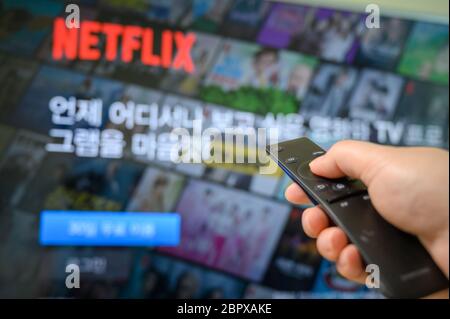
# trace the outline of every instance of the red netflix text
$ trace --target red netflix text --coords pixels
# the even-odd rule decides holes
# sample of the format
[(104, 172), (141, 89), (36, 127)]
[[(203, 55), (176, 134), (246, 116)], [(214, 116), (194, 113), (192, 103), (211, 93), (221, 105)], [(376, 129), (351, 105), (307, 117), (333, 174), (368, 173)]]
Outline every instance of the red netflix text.
[[(154, 52), (154, 44), (155, 36), (153, 28), (130, 25), (123, 25), (111, 23), (104, 23), (93, 21), (82, 21), (79, 28), (67, 28), (65, 22), (65, 18), (58, 18), (54, 20), (52, 55), (53, 59), (58, 60), (65, 58), (69, 60), (79, 59), (80, 60), (98, 60), (103, 56), (108, 61), (114, 61), (120, 54), (119, 59), (126, 63), (131, 62), (138, 52), (141, 61), (144, 65), (177, 69), (182, 69), (186, 72), (191, 73), (195, 71), (195, 67), (191, 55), (191, 50), (196, 40), (195, 34), (169, 30), (165, 30), (161, 32), (161, 46), (159, 54)], [(101, 33), (105, 36), (104, 53), (99, 46)]]

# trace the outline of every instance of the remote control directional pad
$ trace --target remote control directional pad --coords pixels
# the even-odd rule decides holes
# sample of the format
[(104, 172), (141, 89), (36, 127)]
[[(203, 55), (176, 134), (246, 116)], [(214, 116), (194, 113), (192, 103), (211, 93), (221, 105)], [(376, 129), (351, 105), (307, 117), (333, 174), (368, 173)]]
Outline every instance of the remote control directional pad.
[(313, 180), (316, 182), (320, 182), (318, 181), (322, 180), (326, 183), (326, 179), (325, 179), (313, 174), (310, 169), (309, 167), (309, 163), (311, 162), (305, 162), (300, 165), (297, 172), (303, 178), (309, 180)]
[(350, 196), (361, 194), (366, 192), (366, 187), (359, 181), (355, 180), (351, 180), (347, 178), (331, 179), (324, 178), (313, 174), (309, 167), (309, 162), (305, 162), (298, 167), (297, 173), (304, 179), (306, 183), (311, 184), (315, 192), (321, 194), (327, 201), (331, 203)]

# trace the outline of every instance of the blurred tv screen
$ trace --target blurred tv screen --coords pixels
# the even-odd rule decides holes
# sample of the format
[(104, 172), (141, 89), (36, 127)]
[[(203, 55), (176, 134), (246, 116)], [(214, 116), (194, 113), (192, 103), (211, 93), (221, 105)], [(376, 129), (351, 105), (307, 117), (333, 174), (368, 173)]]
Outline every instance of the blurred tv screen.
[[(342, 139), (357, 139), (392, 145), (448, 147), (448, 105), (449, 38), (447, 25), (382, 15), (380, 28), (366, 28), (365, 13), (269, 1), (241, 0), (171, 0), (111, 1), (91, 0), (69, 1), (79, 5), (82, 27), (96, 29), (97, 35), (88, 52), (95, 58), (79, 56), (55, 58), (56, 20), (67, 17), (63, 0), (3, 0), (0, 8), (0, 297), (130, 298), (376, 298), (380, 295), (340, 277), (334, 266), (317, 255), (314, 241), (302, 233), (300, 219), (304, 206), (293, 206), (284, 199), (284, 191), (290, 180), (284, 174), (259, 175), (257, 165), (174, 164), (169, 158), (172, 128), (181, 127), (193, 131), (193, 120), (200, 120), (203, 128), (278, 128), (281, 141), (306, 135), (325, 148)], [(41, 211), (79, 212), (141, 212), (178, 213), (182, 220), (180, 245), (172, 247), (148, 246), (43, 245), (39, 239)], [(146, 37), (152, 35), (152, 54), (145, 61), (140, 50), (129, 52), (125, 34), (113, 45), (105, 25), (142, 32), (142, 52)], [(66, 266), (74, 263), (80, 266), (81, 284), (79, 289), (66, 289)], [(184, 51), (178, 62), (166, 59)], [(189, 47), (189, 33), (196, 38)], [(77, 45), (84, 46), (82, 34)]]

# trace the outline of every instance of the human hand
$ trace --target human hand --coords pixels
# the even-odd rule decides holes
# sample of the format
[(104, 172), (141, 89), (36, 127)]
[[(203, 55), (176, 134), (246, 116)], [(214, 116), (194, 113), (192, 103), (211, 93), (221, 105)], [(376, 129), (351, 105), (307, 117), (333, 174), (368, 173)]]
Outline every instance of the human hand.
[[(337, 142), (326, 154), (310, 162), (310, 169), (314, 174), (330, 178), (336, 178), (344, 176), (359, 179), (366, 185), (372, 202), (377, 211), (389, 222), (400, 229), (417, 236), (438, 266), (448, 278), (449, 274), (449, 155), (447, 151), (432, 148), (420, 147), (411, 148), (383, 146), (365, 142), (351, 141)], [(316, 206), (305, 210), (302, 215), (302, 226), (307, 235), (317, 239), (317, 247), (320, 254), (327, 259), (337, 263), (337, 269), (343, 277), (364, 284), (366, 275), (361, 257), (355, 245), (349, 244), (346, 234), (338, 227), (330, 226), (330, 220), (320, 207)], [(304, 204), (309, 201), (302, 189), (296, 184), (292, 184), (286, 189), (285, 196), (293, 204)]]

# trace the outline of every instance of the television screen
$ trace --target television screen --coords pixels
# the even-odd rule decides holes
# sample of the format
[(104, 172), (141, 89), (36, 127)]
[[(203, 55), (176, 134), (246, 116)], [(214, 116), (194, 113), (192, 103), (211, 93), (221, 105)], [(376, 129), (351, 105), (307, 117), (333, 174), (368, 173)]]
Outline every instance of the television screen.
[[(282, 194), (291, 180), (277, 170), (269, 174), (260, 174), (263, 164), (247, 133), (277, 128), (280, 141), (306, 135), (325, 148), (342, 139), (356, 139), (391, 145), (425, 145), (448, 149), (448, 78), (449, 44), (448, 25), (382, 14), (379, 28), (366, 28), (364, 12), (272, 1), (239, 0), (143, 1), (69, 1), (79, 8), (79, 20), (65, 9), (69, 2), (50, 0), (23, 1), (3, 0), (0, 9), (0, 298), (48, 298), (379, 298), (377, 294), (338, 275), (336, 267), (319, 256), (314, 241), (301, 231), (301, 215), (305, 207), (289, 204)], [(173, 130), (194, 136), (207, 145), (222, 146), (222, 142), (204, 136), (223, 136), (232, 128), (235, 147), (223, 147), (209, 155), (232, 160), (219, 164), (207, 160), (175, 162)], [(80, 289), (69, 289), (66, 285), (67, 270), (73, 264), (80, 269)], [(162, 236), (153, 225), (165, 226)], [(194, 149), (178, 156), (195, 156)], [(242, 161), (237, 161), (237, 151), (242, 151)], [(256, 156), (258, 160), (248, 164), (246, 160)]]

